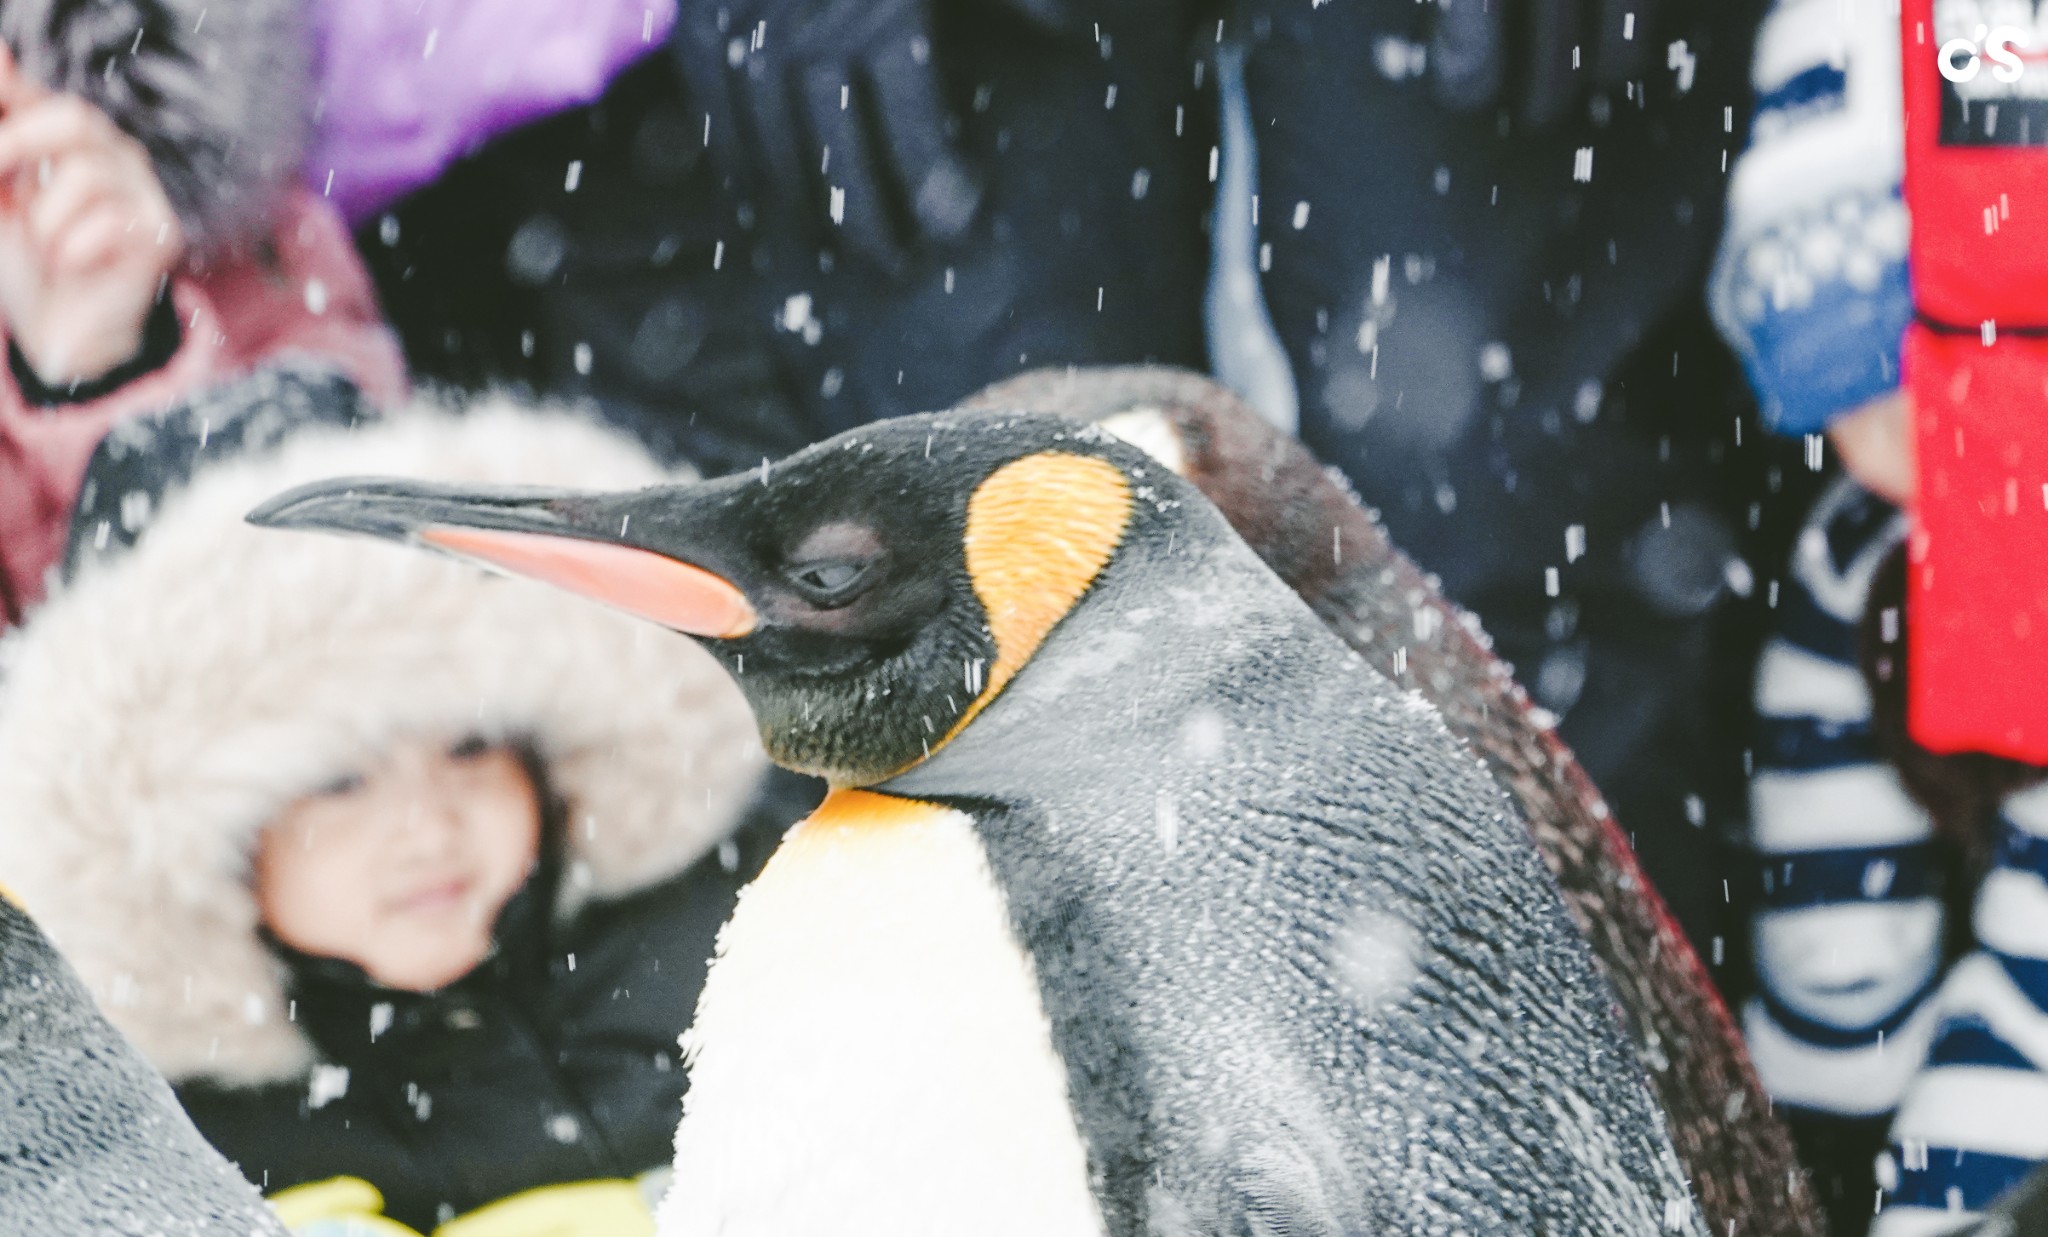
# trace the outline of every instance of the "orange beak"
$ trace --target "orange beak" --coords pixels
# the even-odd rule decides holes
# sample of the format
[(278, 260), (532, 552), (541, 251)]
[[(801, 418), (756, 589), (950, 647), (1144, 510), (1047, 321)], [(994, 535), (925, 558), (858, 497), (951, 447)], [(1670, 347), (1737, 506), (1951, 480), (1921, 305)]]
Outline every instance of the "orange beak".
[(434, 524), (414, 534), (420, 542), (515, 575), (539, 580), (681, 632), (709, 638), (732, 639), (751, 633), (758, 619), (753, 606), (742, 592), (726, 579), (702, 568), (636, 547), (544, 534)]
[(636, 501), (639, 495), (591, 496), (527, 489), (470, 490), (437, 484), (374, 478), (344, 478), (303, 486), (268, 501), (247, 517), (259, 526), (359, 534), (424, 546), (516, 576), (539, 580), (681, 632), (712, 639), (735, 639), (753, 632), (758, 614), (741, 588), (713, 570), (607, 536), (616, 517), (594, 514), (615, 500)]

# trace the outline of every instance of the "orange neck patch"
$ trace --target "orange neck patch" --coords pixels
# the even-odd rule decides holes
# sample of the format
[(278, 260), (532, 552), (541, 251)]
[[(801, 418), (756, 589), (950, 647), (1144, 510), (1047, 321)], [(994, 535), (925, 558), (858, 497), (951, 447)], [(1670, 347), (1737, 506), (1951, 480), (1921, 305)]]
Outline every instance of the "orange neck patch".
[(790, 830), (763, 871), (800, 862), (803, 856), (832, 852), (848, 845), (865, 847), (885, 839), (908, 840), (919, 826), (929, 826), (950, 816), (950, 810), (926, 801), (850, 787), (831, 788), (815, 810)]
[(873, 791), (850, 788), (835, 788), (828, 793), (818, 806), (799, 826), (806, 833), (882, 828), (916, 822), (929, 817), (934, 809), (924, 802)]
[(1011, 462), (988, 477), (969, 499), (965, 536), (965, 562), (977, 596), (986, 613), (998, 656), (986, 670), (980, 692), (933, 751), (959, 733), (997, 696), (1092, 585), (1121, 542), (1132, 512), (1130, 486), (1120, 469), (1102, 458), (1046, 451)]

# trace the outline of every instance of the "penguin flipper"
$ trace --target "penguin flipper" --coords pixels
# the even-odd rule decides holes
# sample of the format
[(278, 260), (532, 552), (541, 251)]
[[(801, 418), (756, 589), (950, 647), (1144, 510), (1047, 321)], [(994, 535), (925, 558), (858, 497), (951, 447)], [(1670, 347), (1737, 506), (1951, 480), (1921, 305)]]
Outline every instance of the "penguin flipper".
[(242, 1174), (202, 1139), (167, 1084), (100, 1014), (81, 982), (31, 919), (0, 891), (0, 1136), (8, 1153), (0, 1156), (0, 1233), (153, 1232), (169, 1237), (286, 1237), (286, 1231)]

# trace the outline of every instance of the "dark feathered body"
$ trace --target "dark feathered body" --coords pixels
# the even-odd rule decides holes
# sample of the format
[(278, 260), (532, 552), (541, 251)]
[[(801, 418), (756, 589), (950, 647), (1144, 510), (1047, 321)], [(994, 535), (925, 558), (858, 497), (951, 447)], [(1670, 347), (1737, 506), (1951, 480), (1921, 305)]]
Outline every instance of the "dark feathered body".
[(1520, 823), (1481, 765), (1426, 704), (1388, 682), (1324, 628), (1202, 501), (1151, 465), (1125, 462), (1139, 487), (1132, 524), (1112, 563), (995, 704), (930, 759), (875, 789), (954, 805), (972, 815), (1037, 974), (1112, 1233), (1649, 1233), (1691, 1206), (1679, 1167), (1601, 980)]
[(166, 1084), (98, 1013), (89, 995), (27, 915), (0, 896), (0, 1233), (65, 1237), (284, 1237), (285, 1230), (237, 1171), (201, 1139)]
[(1147, 411), (1171, 424), (1185, 471), (1256, 552), (1307, 601), (1326, 624), (1380, 672), (1428, 698), (1454, 733), (1474, 747), (1513, 800), (1620, 1001), (1628, 1030), (1670, 1123), (1673, 1138), (1711, 1230), (1803, 1237), (1823, 1231), (1788, 1132), (1770, 1113), (1733, 1022), (1693, 950), (1640, 870), (1625, 835), (1570, 752), (1545, 723), (1469, 615), (1452, 606), (1414, 564), (1394, 548), (1365, 508), (1296, 441), (1274, 430), (1228, 390), (1199, 375), (1159, 367), (1034, 373), (994, 387), (969, 403), (987, 409), (1039, 408), (1093, 421)]

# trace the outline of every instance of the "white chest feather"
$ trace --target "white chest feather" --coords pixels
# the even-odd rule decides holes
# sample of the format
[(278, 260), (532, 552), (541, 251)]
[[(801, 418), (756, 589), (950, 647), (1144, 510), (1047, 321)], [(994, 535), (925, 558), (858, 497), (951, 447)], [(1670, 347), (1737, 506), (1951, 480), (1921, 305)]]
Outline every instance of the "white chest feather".
[(675, 1181), (658, 1214), (660, 1237), (915, 1237), (974, 1233), (994, 1237), (1099, 1237), (1104, 1229), (1028, 955), (1015, 940), (985, 854), (968, 818), (949, 810), (866, 792), (838, 792), (790, 837), (742, 899), (726, 929), (685, 1046), (695, 1057), (685, 1114), (676, 1137)]

